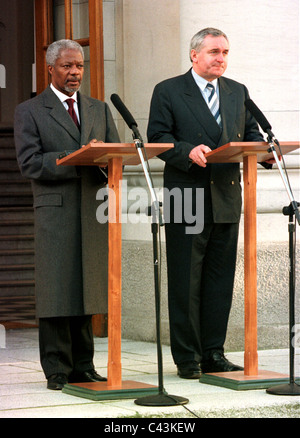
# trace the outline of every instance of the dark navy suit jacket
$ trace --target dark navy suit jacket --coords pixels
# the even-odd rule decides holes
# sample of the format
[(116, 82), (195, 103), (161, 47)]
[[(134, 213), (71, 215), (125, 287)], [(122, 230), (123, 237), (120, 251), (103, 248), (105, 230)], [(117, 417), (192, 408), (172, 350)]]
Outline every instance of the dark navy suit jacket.
[(189, 153), (197, 145), (204, 144), (213, 149), (217, 148), (229, 142), (250, 141), (264, 141), (263, 137), (254, 118), (245, 107), (244, 102), (250, 97), (247, 88), (242, 84), (224, 77), (219, 78), (220, 107), (222, 120), (222, 129), (218, 126), (207, 105), (189, 69), (187, 73), (161, 82), (155, 88), (152, 97), (147, 135), (149, 143), (173, 143), (175, 147), (160, 155), (160, 158), (166, 162), (164, 172), (164, 186), (169, 189), (177, 187), (182, 190), (187, 187), (204, 189), (205, 207), (204, 205), (205, 222), (226, 223), (234, 223), (239, 222), (242, 204), (240, 178), (240, 163), (208, 164), (206, 168), (202, 168), (190, 162)]

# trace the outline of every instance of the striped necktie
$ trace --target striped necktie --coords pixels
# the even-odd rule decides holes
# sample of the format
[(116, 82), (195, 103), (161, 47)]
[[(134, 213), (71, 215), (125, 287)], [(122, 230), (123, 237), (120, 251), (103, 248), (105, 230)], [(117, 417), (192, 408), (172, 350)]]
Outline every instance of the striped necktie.
[(209, 97), (208, 98), (208, 105), (210, 110), (220, 127), (221, 125), (221, 117), (220, 113), (218, 97), (216, 91), (214, 87), (211, 83), (208, 83), (206, 87), (210, 93)]
[(66, 99), (65, 101), (68, 105), (68, 111), (74, 122), (79, 129), (79, 124), (78, 119), (75, 112), (73, 104), (75, 103), (74, 99)]

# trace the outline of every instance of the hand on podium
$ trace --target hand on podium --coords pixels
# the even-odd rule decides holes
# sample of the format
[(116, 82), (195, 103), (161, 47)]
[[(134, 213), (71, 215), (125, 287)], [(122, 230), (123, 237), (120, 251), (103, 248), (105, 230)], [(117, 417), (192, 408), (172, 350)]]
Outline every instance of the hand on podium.
[(206, 163), (207, 161), (204, 155), (212, 150), (207, 146), (203, 144), (197, 146), (190, 151), (189, 157), (192, 161), (194, 163), (202, 167), (206, 167)]
[[(103, 143), (103, 141), (95, 139), (93, 139), (89, 142), (92, 143), (98, 143), (96, 142), (100, 143)], [(83, 145), (80, 147), (84, 147), (87, 145)]]

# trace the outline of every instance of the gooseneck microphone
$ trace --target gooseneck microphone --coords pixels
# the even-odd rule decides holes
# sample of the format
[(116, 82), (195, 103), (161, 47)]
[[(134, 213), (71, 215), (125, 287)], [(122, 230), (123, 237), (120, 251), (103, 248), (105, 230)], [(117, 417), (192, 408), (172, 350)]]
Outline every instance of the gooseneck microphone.
[[(289, 197), (291, 202), (290, 206), (294, 211), (298, 222), (300, 225), (300, 214), (298, 208), (298, 203), (294, 199), (288, 176), (282, 152), (280, 146), (279, 141), (275, 137), (271, 130), (272, 128), (270, 124), (264, 115), (261, 111), (251, 99), (247, 99), (245, 102), (246, 107), (250, 112), (264, 131), (268, 134), (268, 140), (270, 147), (268, 151), (273, 153), (276, 162), (287, 191)], [(274, 143), (278, 146), (279, 150), (283, 163), (286, 175), (285, 177), (275, 148)]]
[[(140, 133), (137, 127), (137, 123), (132, 115), (120, 98), (117, 94), (111, 94), (111, 101), (133, 133), (133, 137), (136, 148), (139, 155), (151, 195), (153, 202), (154, 207), (153, 212), (157, 210), (156, 214), (159, 219), (160, 226), (163, 222), (160, 210), (160, 203), (158, 202), (156, 194), (154, 188), (146, 150)], [(149, 206), (150, 210), (153, 208)], [(150, 211), (147, 209), (148, 213)]]
[(111, 96), (111, 100), (114, 105), (119, 112), (120, 113), (130, 129), (133, 127), (131, 126), (137, 126), (137, 124), (133, 117), (125, 105), (117, 94), (112, 94)]
[(134, 133), (137, 138), (141, 140), (141, 137), (138, 129), (137, 128), (137, 123), (132, 115), (120, 98), (117, 94), (112, 94), (111, 96), (111, 100), (113, 104), (120, 114), (128, 126)]
[(273, 128), (272, 127), (262, 112), (257, 106), (251, 99), (247, 99), (245, 102), (246, 107), (254, 117), (265, 133), (267, 133), (270, 137), (274, 139), (275, 137), (271, 130)]

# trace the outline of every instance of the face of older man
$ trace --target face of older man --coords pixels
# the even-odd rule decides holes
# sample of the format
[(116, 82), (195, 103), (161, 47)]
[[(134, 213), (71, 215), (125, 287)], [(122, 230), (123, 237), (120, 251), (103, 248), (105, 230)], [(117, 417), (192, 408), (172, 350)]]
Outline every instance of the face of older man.
[(51, 76), (53, 86), (66, 95), (71, 96), (79, 89), (82, 81), (84, 70), (84, 64), (82, 56), (80, 52), (76, 50), (70, 49), (66, 49), (61, 51), (60, 56), (56, 61), (54, 66), (48, 66), (48, 70)]
[(229, 44), (227, 40), (223, 36), (215, 37), (209, 35), (204, 38), (203, 45), (199, 51), (191, 50), (191, 59), (193, 63), (193, 68), (198, 75), (202, 77), (208, 81), (211, 81), (221, 76), (225, 71), (227, 67), (228, 62)]

